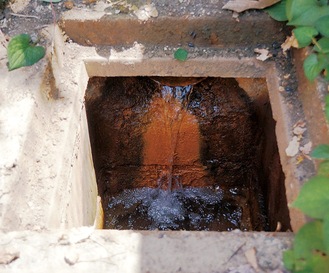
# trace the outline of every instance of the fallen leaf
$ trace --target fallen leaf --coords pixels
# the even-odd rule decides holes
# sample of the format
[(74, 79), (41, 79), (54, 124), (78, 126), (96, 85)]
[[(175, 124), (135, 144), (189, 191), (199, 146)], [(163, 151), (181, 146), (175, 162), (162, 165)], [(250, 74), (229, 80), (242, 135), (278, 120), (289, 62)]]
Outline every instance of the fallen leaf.
[(305, 155), (311, 154), (310, 153), (312, 149), (312, 143), (310, 140), (308, 143), (301, 147), (300, 146), (300, 151)]
[(256, 59), (259, 60), (264, 61), (273, 56), (272, 55), (269, 51), (270, 50), (265, 49), (261, 49), (258, 48), (254, 49), (254, 52), (259, 54), (261, 54), (257, 56)]
[(296, 126), (305, 127), (306, 124), (305, 121), (301, 120), (297, 121), (293, 126), (293, 128), (298, 127)]
[(302, 126), (298, 126), (294, 128), (293, 131), (294, 135), (300, 136), (301, 135), (306, 131), (306, 128), (300, 127)]
[(280, 1), (281, 0), (261, 0), (257, 1), (253, 0), (230, 0), (229, 2), (224, 5), (222, 9), (226, 9), (231, 10), (238, 12), (242, 12), (249, 9), (263, 9), (276, 3)]
[(256, 252), (255, 248), (252, 248), (248, 250), (244, 253), (247, 260), (252, 267), (257, 271), (258, 271), (258, 265), (256, 256)]
[(240, 22), (239, 17), (239, 13), (235, 12), (234, 13), (233, 11), (232, 18), (236, 19), (237, 22)]
[(149, 4), (141, 6), (138, 10), (134, 12), (136, 16), (137, 16), (139, 20), (146, 21), (150, 18), (153, 17), (158, 17), (158, 11), (155, 7), (153, 3), (151, 4)]
[(297, 136), (294, 136), (292, 140), (290, 141), (288, 146), (285, 151), (286, 151), (286, 155), (290, 157), (292, 157), (296, 155), (299, 152), (299, 148), (300, 144), (299, 140)]
[(292, 47), (297, 48), (298, 48), (298, 43), (296, 38), (295, 37), (293, 33), (292, 36), (288, 36), (285, 41), (281, 46), (281, 47), (283, 50), (283, 52), (285, 52)]
[(297, 155), (296, 161), (296, 165), (298, 165), (302, 162), (303, 162), (305, 157), (303, 155), (299, 155), (298, 157)]
[(19, 258), (19, 253), (17, 252), (13, 253), (5, 252), (1, 251), (0, 254), (0, 264), (9, 264), (15, 260)]

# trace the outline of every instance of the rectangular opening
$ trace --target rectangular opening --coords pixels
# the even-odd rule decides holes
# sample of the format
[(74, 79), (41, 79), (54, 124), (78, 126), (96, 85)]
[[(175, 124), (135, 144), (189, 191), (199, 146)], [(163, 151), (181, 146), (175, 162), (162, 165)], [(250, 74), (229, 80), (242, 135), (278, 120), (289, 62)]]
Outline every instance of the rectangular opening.
[(210, 230), (223, 231), (235, 229), (261, 231), (275, 231), (279, 225), (282, 232), (291, 229), (285, 193), (284, 176), (281, 166), (275, 134), (275, 123), (273, 119), (266, 82), (264, 78), (230, 78), (208, 77), (191, 78), (183, 77), (145, 77), (90, 77), (85, 97), (87, 116), (90, 138), (99, 194), (102, 198), (102, 204), (105, 215), (105, 228), (118, 229)]

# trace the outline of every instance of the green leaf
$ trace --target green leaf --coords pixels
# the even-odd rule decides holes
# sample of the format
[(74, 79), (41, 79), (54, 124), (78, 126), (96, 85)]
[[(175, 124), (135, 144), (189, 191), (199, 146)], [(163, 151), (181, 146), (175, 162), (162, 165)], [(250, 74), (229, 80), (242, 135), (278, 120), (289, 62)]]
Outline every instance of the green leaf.
[(319, 219), (323, 219), (328, 213), (329, 209), (329, 178), (322, 176), (316, 176), (311, 178), (308, 182), (303, 185), (298, 196), (296, 200), (292, 205), (300, 209), (307, 215), (313, 218)]
[[(314, 47), (314, 49), (316, 52), (329, 53), (329, 38), (328, 37), (325, 37), (321, 38), (321, 39), (317, 41), (317, 43)], [(329, 62), (329, 54), (328, 55), (328, 64)], [(329, 24), (328, 27), (329, 29)]]
[(185, 49), (179, 48), (175, 51), (174, 56), (174, 58), (177, 60), (182, 61), (186, 61), (188, 54), (188, 53)]
[(329, 212), (324, 219), (323, 226), (324, 236), (323, 236), (324, 238), (323, 239), (327, 255), (329, 254)]
[(317, 174), (320, 176), (325, 176), (329, 177), (329, 160), (324, 160), (326, 161), (321, 162), (321, 164), (319, 165)]
[(295, 236), (294, 245), (294, 255), (296, 259), (304, 258), (304, 259), (313, 254), (315, 250), (324, 252), (325, 248), (323, 240), (323, 221), (315, 220), (317, 221), (310, 222), (301, 227)]
[(316, 28), (321, 34), (322, 35), (326, 37), (329, 37), (329, 15), (322, 17), (315, 22), (315, 26)]
[(287, 21), (288, 19), (286, 15), (286, 0), (283, 0), (274, 5), (265, 9), (266, 12), (274, 19), (278, 21)]
[[(301, 26), (314, 26), (316, 22), (320, 18), (329, 14), (329, 6), (322, 6), (314, 5), (316, 6), (311, 6), (308, 10), (304, 10), (300, 15), (296, 16), (289, 21), (288, 25)], [(314, 1), (309, 1), (312, 2)]]
[(312, 152), (311, 155), (313, 158), (322, 159), (329, 159), (329, 145), (325, 144), (321, 144), (316, 147), (315, 148)]
[(314, 7), (317, 7), (317, 5), (316, 1), (312, 0), (287, 0), (286, 5), (286, 14), (289, 21), (290, 21), (294, 18), (296, 18), (300, 16), (302, 14), (306, 12)]
[(299, 48), (305, 47), (311, 44), (312, 40), (312, 38), (318, 35), (318, 31), (313, 27), (299, 27), (295, 29), (294, 28), (293, 32), (298, 42), (298, 43)]
[(326, 5), (328, 4), (328, 0), (317, 0), (318, 2), (321, 6)]
[(328, 272), (329, 264), (329, 256), (324, 253), (320, 252), (316, 252), (313, 256), (312, 258), (313, 272), (315, 273), (319, 273)]
[(7, 49), (8, 63), (9, 70), (13, 70), (25, 66), (30, 66), (37, 62), (44, 57), (45, 53), (45, 49), (40, 46), (34, 46), (30, 44), (31, 37), (27, 34), (21, 34), (12, 38), (9, 43)]
[(295, 266), (295, 259), (293, 250), (288, 250), (283, 252), (283, 261), (284, 265), (286, 268), (287, 269), (291, 271), (294, 270)]
[(323, 56), (321, 57), (316, 54), (312, 53), (314, 54), (310, 54), (305, 60), (303, 66), (306, 77), (311, 81), (313, 81), (322, 71), (326, 66), (325, 65)]

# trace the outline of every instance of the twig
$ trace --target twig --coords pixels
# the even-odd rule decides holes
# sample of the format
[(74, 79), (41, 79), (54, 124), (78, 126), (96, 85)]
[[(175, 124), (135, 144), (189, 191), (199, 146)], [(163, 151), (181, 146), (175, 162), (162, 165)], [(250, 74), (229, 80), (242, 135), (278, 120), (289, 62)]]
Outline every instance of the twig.
[(39, 17), (32, 15), (27, 15), (15, 13), (9, 13), (10, 15), (20, 17), (28, 18), (32, 18), (39, 19)]
[(246, 242), (245, 242), (239, 246), (233, 253), (230, 257), (225, 264), (226, 264), (240, 251), (245, 244), (246, 246)]

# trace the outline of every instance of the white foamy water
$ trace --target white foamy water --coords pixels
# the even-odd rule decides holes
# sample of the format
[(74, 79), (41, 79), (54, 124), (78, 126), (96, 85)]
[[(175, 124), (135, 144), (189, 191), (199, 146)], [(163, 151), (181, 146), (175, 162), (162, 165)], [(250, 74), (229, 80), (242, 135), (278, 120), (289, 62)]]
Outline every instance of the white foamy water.
[(198, 230), (214, 230), (210, 227), (215, 223), (217, 226), (225, 222), (225, 226), (232, 228), (238, 228), (242, 216), (241, 208), (237, 207), (233, 207), (227, 208), (225, 204), (222, 204), (223, 194), (221, 191), (216, 191), (211, 188), (186, 188), (169, 191), (157, 188), (138, 188), (140, 189), (125, 190), (120, 194), (110, 199), (108, 206), (108, 213), (109, 219), (107, 224), (108, 228), (125, 229), (146, 229), (175, 230), (179, 229)]

